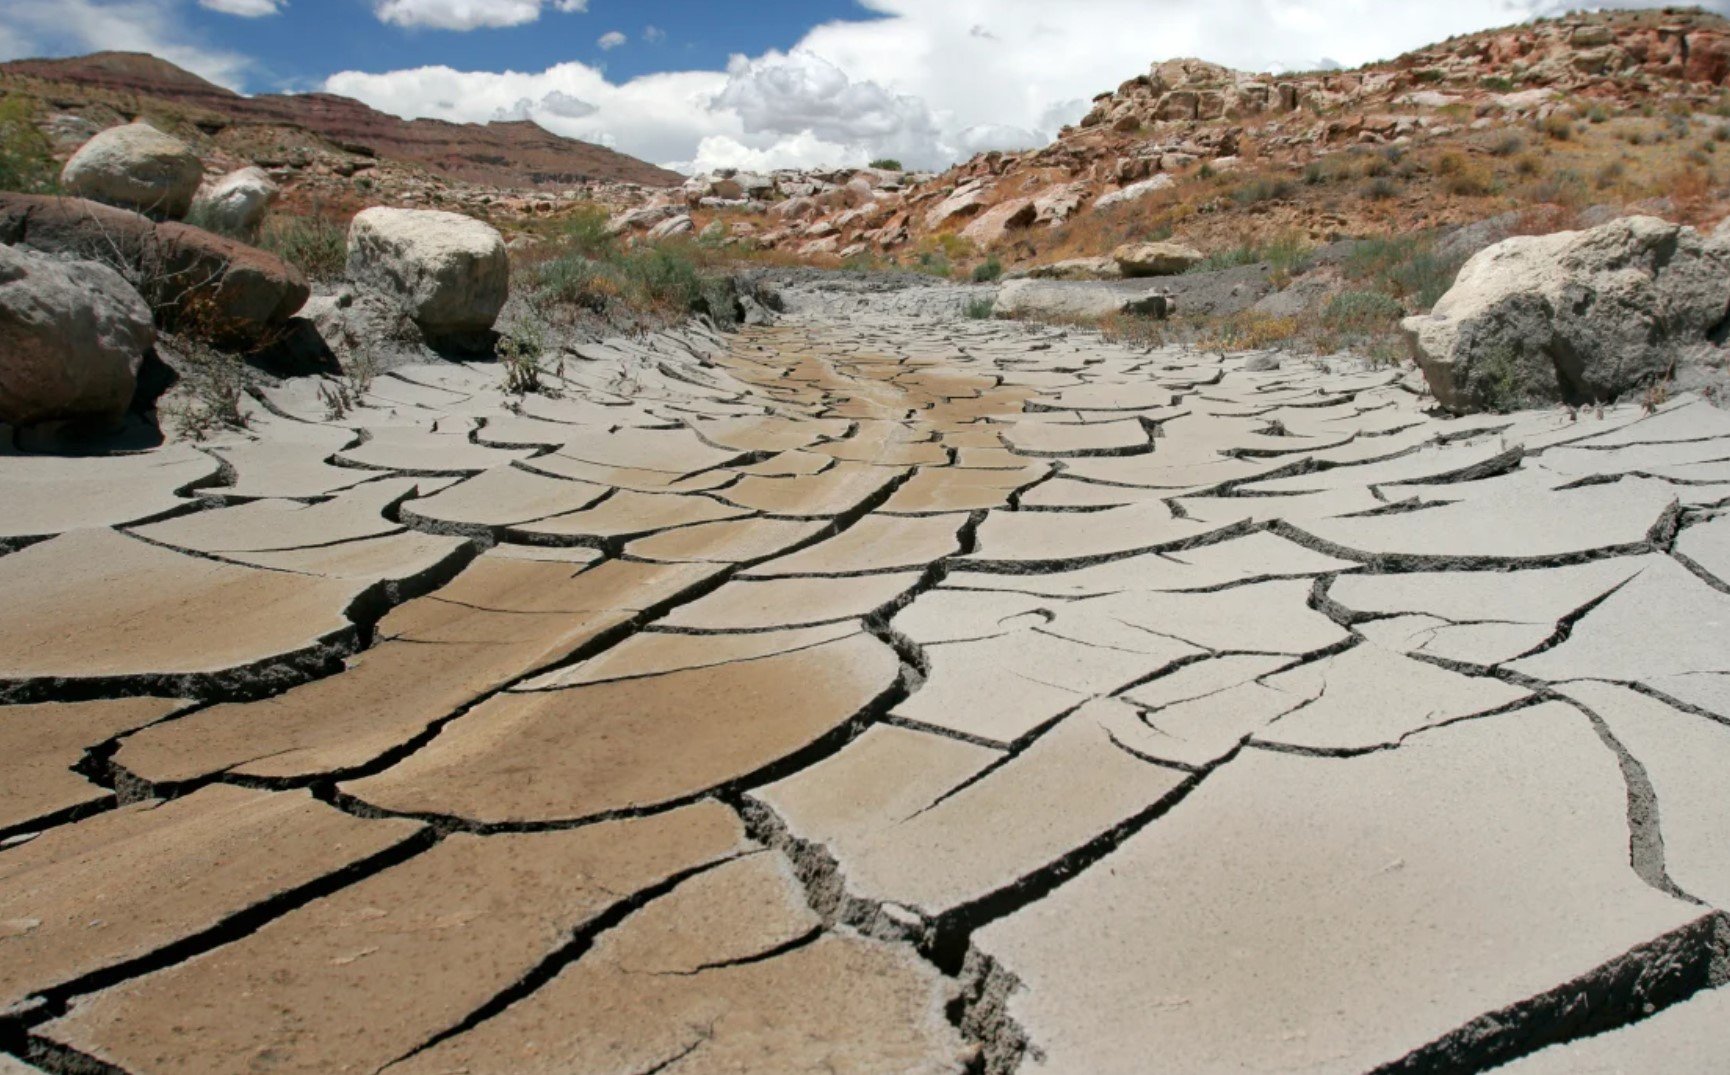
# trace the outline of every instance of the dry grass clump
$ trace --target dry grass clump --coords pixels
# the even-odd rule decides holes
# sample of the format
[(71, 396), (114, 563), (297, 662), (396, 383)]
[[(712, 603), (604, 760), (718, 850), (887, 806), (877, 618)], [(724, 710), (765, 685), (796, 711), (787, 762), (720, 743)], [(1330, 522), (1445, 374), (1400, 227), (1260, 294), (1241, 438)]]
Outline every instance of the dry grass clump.
[(0, 98), (0, 190), (28, 193), (53, 193), (58, 187), (58, 173), (49, 143), (35, 123), (35, 106), (32, 100), (21, 95), (14, 94)]
[(1231, 351), (1264, 350), (1298, 339), (1303, 333), (1303, 323), (1294, 316), (1272, 315), (1249, 309), (1203, 324), (1195, 341), (1197, 348)]
[(255, 240), (258, 247), (277, 256), (299, 269), (310, 282), (329, 282), (341, 279), (346, 271), (347, 251), (346, 247), (347, 229), (344, 221), (316, 209), (308, 213), (272, 212), (263, 221)]
[(517, 257), (513, 272), (531, 306), (548, 322), (567, 321), (585, 312), (602, 315), (641, 314), (672, 318), (702, 312), (726, 324), (732, 320), (733, 307), (724, 275), (709, 270), (724, 260), (712, 244), (684, 239), (625, 246), (607, 231), (607, 211), (595, 205), (564, 216), (551, 236)]
[(1450, 194), (1467, 197), (1482, 197), (1491, 193), (1497, 188), (1493, 171), (1483, 164), (1469, 158), (1466, 154), (1454, 150), (1440, 155), (1435, 164), (1435, 171), (1442, 179), (1444, 188)]

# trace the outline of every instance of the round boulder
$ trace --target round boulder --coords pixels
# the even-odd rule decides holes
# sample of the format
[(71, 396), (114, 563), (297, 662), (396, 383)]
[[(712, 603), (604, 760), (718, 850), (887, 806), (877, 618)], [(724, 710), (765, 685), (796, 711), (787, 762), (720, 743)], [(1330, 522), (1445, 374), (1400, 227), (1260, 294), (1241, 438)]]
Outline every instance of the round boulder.
[(1205, 257), (1199, 251), (1179, 243), (1165, 242), (1145, 242), (1121, 245), (1113, 251), (1112, 256), (1124, 277), (1147, 277), (1180, 274), (1203, 261)]
[(200, 193), (194, 203), (195, 215), (201, 225), (213, 231), (230, 235), (251, 235), (257, 228), (269, 204), (276, 198), (280, 189), (263, 170), (254, 165), (227, 174)]
[(111, 423), (121, 418), (132, 399), (142, 358), (155, 340), (150, 308), (117, 271), (95, 262), (55, 260), (49, 256), (11, 246), (0, 246), (0, 420), (21, 426), (56, 420), (80, 419)]
[(1611, 400), (1659, 380), (1672, 379), (1678, 388), (1714, 387), (1726, 361), (1730, 322), (1730, 244), (1656, 217), (1621, 218), (1592, 229), (1506, 239), (1471, 256), (1431, 313), (1404, 319), (1402, 326), (1437, 402), (1450, 411), (1500, 410), (1553, 400), (1575, 405)]
[(183, 143), (142, 122), (106, 129), (85, 143), (65, 164), (60, 180), (67, 191), (102, 203), (134, 209), (159, 218), (180, 219), (188, 212), (203, 176), (203, 168), (197, 156)]
[(509, 266), (504, 240), (497, 230), (478, 220), (451, 212), (375, 207), (356, 214), (348, 234), (347, 275), (352, 282), (393, 299), (428, 337), (469, 335), (490, 330), (508, 296)]

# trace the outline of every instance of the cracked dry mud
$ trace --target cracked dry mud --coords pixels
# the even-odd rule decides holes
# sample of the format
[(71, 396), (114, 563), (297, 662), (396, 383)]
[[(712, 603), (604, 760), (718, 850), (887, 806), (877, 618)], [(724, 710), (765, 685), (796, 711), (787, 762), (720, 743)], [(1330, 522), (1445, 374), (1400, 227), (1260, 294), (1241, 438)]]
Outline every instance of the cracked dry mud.
[(1302, 360), (1252, 373), (1247, 355), (1123, 348), (1080, 333), (852, 310), (815, 310), (725, 337), (693, 330), (583, 347), (550, 396), (504, 397), (489, 366), (412, 366), (378, 376), (360, 406), (334, 422), (308, 381), (260, 391), (247, 430), (206, 445), (87, 459), (0, 454), (0, 986), (0, 1072), (182, 1073), (1118, 1072), (1723, 1071), (1730, 1034), (1730, 415), (1703, 402), (1440, 420), (1397, 372)]

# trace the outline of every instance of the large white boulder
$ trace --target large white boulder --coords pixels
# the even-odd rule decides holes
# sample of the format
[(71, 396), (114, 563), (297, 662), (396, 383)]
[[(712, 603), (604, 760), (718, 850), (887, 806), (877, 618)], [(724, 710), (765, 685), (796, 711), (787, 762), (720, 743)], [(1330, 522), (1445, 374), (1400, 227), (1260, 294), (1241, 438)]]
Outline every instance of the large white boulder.
[(202, 191), (194, 201), (198, 222), (211, 230), (230, 235), (250, 235), (256, 230), (271, 202), (278, 196), (281, 188), (262, 170), (254, 165), (227, 174)]
[(348, 234), (347, 276), (354, 283), (392, 298), (428, 337), (470, 334), (490, 330), (508, 296), (509, 262), (504, 242), (498, 230), (470, 217), (443, 211), (375, 207), (360, 212), (353, 220)]
[(1173, 186), (1175, 182), (1171, 175), (1162, 173), (1150, 178), (1131, 184), (1120, 189), (1103, 195), (1094, 202), (1093, 209), (1097, 211), (1137, 201), (1160, 190)]
[(1627, 217), (1589, 230), (1510, 238), (1480, 251), (1465, 263), (1454, 284), (1429, 314), (1407, 318), (1402, 324), (1436, 400), (1450, 410), (1504, 409), (1524, 403), (1559, 400), (1573, 405), (1608, 400), (1672, 375), (1681, 387), (1693, 387), (1725, 362), (1724, 335), (1730, 328), (1730, 243), (1654, 217)]
[(181, 219), (188, 211), (204, 174), (199, 158), (183, 143), (143, 122), (105, 129), (87, 142), (65, 163), (60, 180), (66, 191), (103, 203), (137, 210), (160, 218)]
[(1037, 320), (1090, 322), (1115, 315), (1127, 314), (1163, 318), (1167, 316), (1172, 306), (1169, 296), (1150, 289), (1127, 289), (1110, 283), (1031, 279), (1018, 279), (1006, 283), (1000, 288), (993, 313), (998, 317)]
[(110, 424), (124, 413), (134, 394), (138, 369), (156, 337), (150, 310), (138, 293), (113, 269), (95, 262), (58, 259), (18, 247), (0, 245), (0, 421), (22, 426), (47, 421), (81, 419)]
[(660, 240), (693, 234), (696, 230), (693, 219), (687, 214), (680, 215), (661, 221), (647, 231), (647, 238), (652, 241)]
[(1124, 277), (1148, 277), (1180, 274), (1201, 263), (1206, 258), (1201, 252), (1184, 244), (1163, 241), (1122, 244), (1111, 255)]

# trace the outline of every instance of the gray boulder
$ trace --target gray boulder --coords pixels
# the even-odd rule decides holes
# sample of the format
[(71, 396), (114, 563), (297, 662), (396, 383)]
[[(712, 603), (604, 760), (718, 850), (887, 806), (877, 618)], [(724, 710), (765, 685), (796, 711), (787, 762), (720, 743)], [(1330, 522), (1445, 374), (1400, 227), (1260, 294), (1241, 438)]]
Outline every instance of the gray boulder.
[(203, 166), (188, 146), (142, 122), (105, 129), (85, 143), (64, 165), (61, 184), (68, 192), (110, 205), (134, 209), (158, 218), (179, 219), (187, 214), (203, 176)]
[(0, 246), (0, 420), (19, 426), (59, 420), (87, 420), (111, 425), (123, 415), (133, 396), (140, 364), (155, 338), (150, 309), (120, 274), (104, 265), (86, 261), (60, 261), (43, 254), (11, 246)]
[(1121, 245), (1114, 250), (1111, 256), (1124, 277), (1143, 277), (1173, 275), (1183, 273), (1206, 259), (1201, 252), (1183, 244), (1168, 242), (1141, 242)]
[(1434, 396), (1443, 407), (1457, 412), (1507, 408), (1529, 402), (1560, 401), (1575, 405), (1611, 399), (1672, 375), (1681, 387), (1695, 387), (1703, 374), (1722, 367), (1730, 297), (1730, 243), (1654, 217), (1627, 217), (1586, 231), (1507, 239), (1472, 256), (1431, 314), (1407, 318), (1402, 325)]
[(250, 166), (225, 175), (198, 195), (194, 203), (194, 214), (200, 224), (214, 231), (231, 235), (251, 235), (256, 231), (269, 205), (279, 194), (280, 189), (263, 170), (255, 166)]
[(1150, 290), (1130, 290), (1105, 284), (1070, 281), (1022, 279), (1007, 282), (1000, 288), (993, 313), (998, 317), (1066, 321), (1091, 321), (1114, 315), (1127, 314), (1164, 318), (1170, 311), (1171, 303), (1168, 295)]
[(481, 221), (451, 212), (374, 207), (355, 215), (348, 236), (347, 275), (352, 282), (393, 299), (429, 338), (470, 335), (490, 331), (507, 297), (509, 281), (508, 255), (500, 232)]
[(144, 296), (161, 328), (189, 333), (234, 346), (263, 342), (273, 336), (304, 303), (310, 290), (300, 272), (274, 255), (221, 235), (178, 222), (155, 222), (138, 213), (77, 198), (0, 193), (0, 241), (67, 258), (97, 260), (117, 270)]
[(609, 219), (607, 226), (608, 233), (616, 236), (631, 231), (651, 227), (664, 221), (683, 214), (683, 209), (676, 205), (655, 205), (636, 208), (616, 215)]
[(663, 221), (650, 228), (646, 235), (649, 240), (654, 241), (695, 233), (695, 225), (693, 219), (688, 215), (682, 214)]

